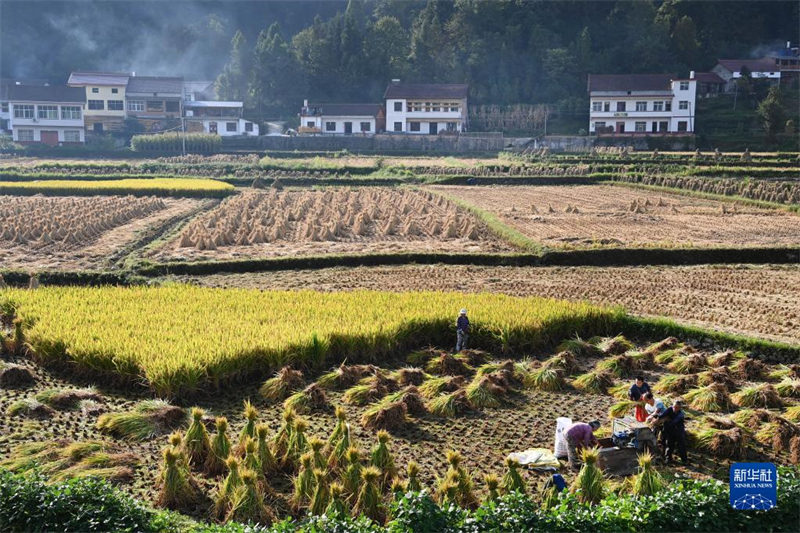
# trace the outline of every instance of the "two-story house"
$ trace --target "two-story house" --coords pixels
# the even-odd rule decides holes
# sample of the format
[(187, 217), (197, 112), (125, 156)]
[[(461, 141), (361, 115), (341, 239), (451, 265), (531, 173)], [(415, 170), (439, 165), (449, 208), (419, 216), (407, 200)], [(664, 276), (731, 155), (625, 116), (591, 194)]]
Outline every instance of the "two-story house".
[(466, 131), (468, 126), (468, 84), (414, 84), (402, 83), (398, 80), (392, 80), (384, 94), (386, 109), (386, 132), (393, 132), (415, 134), (430, 134), (434, 135), (444, 132), (454, 133)]
[(13, 141), (23, 144), (41, 143), (51, 145), (80, 144), (85, 142), (83, 111), (86, 94), (84, 87), (50, 86), (28, 86), (15, 84), (8, 87), (8, 94), (10, 119)]
[(153, 132), (160, 131), (173, 127), (175, 122), (182, 117), (183, 110), (182, 106), (184, 91), (183, 77), (176, 77), (137, 76), (133, 74), (128, 80), (126, 92), (126, 111), (128, 117), (136, 118), (144, 126), (147, 131)]
[(90, 72), (71, 72), (67, 86), (85, 88), (87, 99), (84, 114), (85, 127), (90, 133), (102, 134), (106, 132), (120, 130), (123, 126), (126, 114), (125, 109), (126, 90), (130, 73)]
[(697, 81), (693, 70), (687, 79), (679, 79), (667, 74), (607, 75), (589, 75), (588, 88), (590, 99), (590, 109), (589, 130), (590, 134), (663, 134), (672, 133), (689, 134), (694, 132), (694, 122)]
[(381, 132), (385, 129), (385, 116), (382, 104), (336, 103), (310, 103), (305, 99), (300, 114), (300, 127), (298, 131), (303, 134), (344, 135), (358, 134), (363, 135), (371, 135)]
[(717, 65), (711, 70), (726, 82), (725, 89), (728, 92), (734, 92), (736, 85), (736, 81), (741, 78), (744, 71), (748, 71), (751, 78), (756, 79), (767, 80), (771, 84), (776, 84), (780, 83), (781, 73), (780, 69), (776, 64), (774, 59), (764, 58), (760, 59), (719, 59)]

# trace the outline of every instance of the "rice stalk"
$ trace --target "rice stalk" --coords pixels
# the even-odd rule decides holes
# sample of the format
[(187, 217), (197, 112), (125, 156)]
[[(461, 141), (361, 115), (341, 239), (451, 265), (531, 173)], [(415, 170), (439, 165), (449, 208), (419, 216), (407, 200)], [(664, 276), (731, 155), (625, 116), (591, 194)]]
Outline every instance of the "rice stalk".
[(380, 429), (377, 433), (377, 443), (373, 448), (370, 455), (370, 465), (377, 468), (381, 473), (380, 485), (381, 489), (385, 488), (390, 480), (398, 474), (394, 459), (389, 449), (390, 436), (388, 432)]
[(742, 407), (780, 408), (784, 405), (777, 390), (771, 384), (765, 383), (760, 384), (744, 388), (732, 395), (732, 399), (737, 406)]
[(281, 401), (288, 397), (291, 393), (303, 386), (303, 377), (301, 372), (286, 366), (278, 371), (275, 376), (265, 381), (259, 390), (260, 395), (273, 404)]
[(465, 391), (462, 389), (451, 393), (441, 395), (429, 401), (427, 405), (428, 410), (432, 415), (442, 417), (451, 418), (456, 416), (471, 409), (472, 407), (466, 395)]
[(189, 510), (199, 500), (199, 496), (196, 485), (188, 470), (181, 465), (180, 453), (168, 446), (163, 452), (164, 462), (159, 476), (158, 493), (155, 502), (155, 506), (176, 510)]
[(606, 494), (605, 478), (597, 463), (598, 462), (599, 454), (597, 449), (583, 448), (581, 452), (583, 464), (576, 478), (570, 487), (570, 491), (574, 493), (580, 502), (594, 505), (600, 502)]
[(605, 394), (608, 388), (613, 385), (613, 381), (611, 375), (604, 372), (600, 372), (595, 370), (578, 376), (573, 382), (573, 385), (577, 388), (589, 393), (600, 394)]
[(419, 474), (419, 466), (416, 461), (410, 460), (407, 465), (407, 477), (406, 490), (409, 491), (418, 492), (422, 490), (421, 484), (418, 478)]
[(506, 471), (502, 480), (502, 487), (505, 493), (519, 492), (521, 494), (526, 494), (527, 491), (526, 486), (520, 474), (519, 469), (520, 465), (518, 461), (509, 457), (505, 459)]
[(665, 487), (665, 483), (661, 475), (654, 467), (652, 463), (653, 457), (648, 451), (638, 456), (639, 473), (634, 478), (632, 486), (632, 491), (635, 496), (652, 496), (659, 492)]
[(313, 470), (314, 482), (314, 488), (309, 507), (310, 514), (315, 515), (323, 515), (330, 502), (330, 493), (328, 471), (317, 468)]
[(189, 460), (190, 464), (200, 469), (207, 460), (211, 448), (209, 436), (203, 421), (205, 415), (205, 411), (199, 408), (195, 407), (191, 411), (191, 422), (189, 427), (186, 432), (184, 439), (184, 448)]
[(385, 510), (381, 501), (380, 492), (378, 487), (378, 483), (381, 477), (381, 473), (379, 469), (373, 466), (368, 466), (363, 469), (361, 473), (361, 478), (362, 482), (353, 510), (353, 516), (363, 515), (382, 525), (385, 518)]
[(225, 470), (225, 462), (231, 452), (231, 443), (227, 435), (228, 423), (227, 418), (223, 417), (218, 417), (215, 421), (215, 432), (214, 436), (211, 440), (209, 453), (207, 457), (204, 469), (207, 474), (214, 476), (222, 474)]

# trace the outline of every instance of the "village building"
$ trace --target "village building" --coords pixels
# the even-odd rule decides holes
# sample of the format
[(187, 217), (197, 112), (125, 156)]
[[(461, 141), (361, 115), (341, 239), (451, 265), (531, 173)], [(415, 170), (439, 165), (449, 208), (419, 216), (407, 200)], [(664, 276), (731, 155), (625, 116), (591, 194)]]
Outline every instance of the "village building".
[(148, 132), (155, 132), (174, 129), (182, 116), (183, 110), (184, 80), (180, 77), (168, 77), (140, 76), (132, 75), (128, 80), (126, 95), (126, 110), (127, 116), (138, 120)]
[(385, 117), (382, 104), (340, 103), (319, 103), (309, 104), (308, 100), (304, 100), (304, 104), (300, 113), (300, 126), (297, 132), (302, 134), (333, 135), (373, 135), (385, 130)]
[(588, 75), (588, 90), (590, 98), (590, 109), (589, 130), (590, 134), (637, 135), (690, 134), (694, 132), (694, 123), (697, 81), (693, 70), (688, 78), (682, 79), (665, 74), (607, 75)]
[(792, 46), (790, 41), (787, 41), (785, 47), (773, 51), (766, 56), (774, 61), (780, 73), (780, 83), (783, 85), (797, 85), (797, 82), (800, 77), (800, 48), (797, 46)]
[(243, 103), (238, 101), (224, 101), (193, 100), (184, 102), (186, 127), (186, 132), (198, 132), (216, 134), (223, 136), (259, 136), (259, 128), (257, 124), (242, 118)]
[(45, 144), (53, 146), (60, 145), (81, 144), (85, 142), (85, 134), (83, 114), (86, 96), (84, 87), (50, 86), (31, 86), (14, 84), (8, 86), (8, 96), (10, 120), (13, 141), (22, 144)]
[(92, 72), (71, 72), (67, 82), (67, 86), (85, 88), (86, 96), (86, 104), (84, 110), (84, 121), (87, 132), (99, 134), (121, 130), (126, 116), (125, 107), (126, 90), (130, 73)]
[(468, 84), (407, 84), (395, 79), (388, 86), (384, 94), (386, 109), (386, 128), (388, 132), (400, 133), (436, 135), (442, 133), (456, 133), (466, 131), (468, 127)]
[(697, 81), (697, 97), (700, 98), (712, 97), (721, 94), (725, 91), (726, 82), (715, 73), (711, 72), (698, 72), (694, 75)]
[(753, 79), (766, 80), (772, 84), (777, 84), (780, 82), (781, 72), (773, 59), (765, 58), (759, 59), (719, 59), (717, 65), (711, 70), (725, 81), (725, 92), (734, 92), (736, 85), (736, 81), (741, 78), (743, 72), (749, 72), (749, 76)]

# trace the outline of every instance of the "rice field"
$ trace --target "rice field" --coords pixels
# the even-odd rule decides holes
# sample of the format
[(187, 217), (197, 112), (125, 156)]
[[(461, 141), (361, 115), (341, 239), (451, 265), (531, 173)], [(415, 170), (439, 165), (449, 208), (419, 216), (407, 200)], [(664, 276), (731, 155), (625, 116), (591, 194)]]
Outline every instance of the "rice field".
[(450, 324), (461, 307), (474, 308), (474, 343), (523, 354), (577, 332), (584, 335), (602, 332), (614, 322), (616, 312), (583, 303), (572, 303), (536, 298), (519, 298), (488, 294), (469, 295), (428, 292), (398, 294), (366, 291), (334, 293), (210, 289), (185, 286), (163, 287), (102, 288), (48, 287), (32, 291), (10, 289), (3, 292), (1, 309), (13, 309), (22, 322), (25, 340), (40, 360), (71, 361), (86, 369), (133, 380), (143, 379), (158, 395), (174, 396), (228, 380), (267, 372), (289, 362), (314, 367), (332, 359), (378, 360), (415, 346), (450, 343)]
[(141, 179), (97, 180), (88, 181), (64, 180), (55, 180), (20, 182), (0, 182), (0, 194), (23, 195), (34, 195), (39, 194), (65, 196), (76, 195), (90, 196), (97, 195), (120, 195), (131, 194), (141, 196), (153, 195), (164, 196), (193, 197), (223, 197), (234, 192), (234, 186), (217, 180), (200, 178), (194, 179), (172, 178), (148, 178)]

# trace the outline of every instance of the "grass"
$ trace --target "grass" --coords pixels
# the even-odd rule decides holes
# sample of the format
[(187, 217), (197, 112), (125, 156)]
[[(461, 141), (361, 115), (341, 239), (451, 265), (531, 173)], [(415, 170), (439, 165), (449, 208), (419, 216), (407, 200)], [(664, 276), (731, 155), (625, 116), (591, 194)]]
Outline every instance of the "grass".
[(503, 222), (494, 214), (469, 203), (458, 197), (443, 192), (439, 190), (425, 189), (429, 192), (441, 196), (462, 208), (470, 212), (482, 221), (488, 228), (492, 232), (500, 239), (514, 246), (523, 251), (534, 253), (540, 253), (544, 250), (542, 245), (532, 240), (517, 230), (507, 225)]
[(214, 289), (176, 285), (160, 287), (44, 287), (34, 291), (7, 289), (0, 300), (13, 301), (19, 317), (28, 325), (23, 334), (36, 356), (45, 361), (72, 362), (96, 372), (144, 381), (163, 398), (201, 390), (206, 385), (276, 369), (290, 362), (306, 367), (321, 368), (326, 362), (347, 360), (377, 361), (420, 346), (449, 343), (452, 310), (466, 305), (473, 309), (473, 344), (494, 352), (502, 347), (524, 354), (560, 338), (607, 329), (622, 316), (620, 311), (584, 304), (537, 298), (516, 298), (498, 294), (463, 294), (432, 292), (393, 293), (369, 291), (322, 293), (311, 291), (264, 291), (244, 289)]
[(38, 194), (53, 195), (129, 195), (146, 196), (209, 197), (218, 198), (227, 196), (235, 192), (234, 186), (217, 180), (201, 178), (148, 178), (141, 179), (97, 180), (90, 181), (58, 180), (23, 182), (0, 182), (0, 195), (34, 195)]

